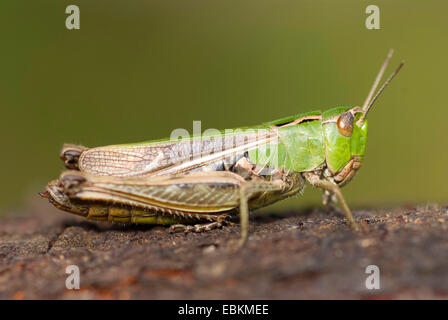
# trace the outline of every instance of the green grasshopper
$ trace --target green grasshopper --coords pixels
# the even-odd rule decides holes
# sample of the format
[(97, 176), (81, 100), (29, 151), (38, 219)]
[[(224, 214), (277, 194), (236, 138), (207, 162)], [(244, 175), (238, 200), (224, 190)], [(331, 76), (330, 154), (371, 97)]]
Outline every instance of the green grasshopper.
[[(351, 180), (361, 166), (365, 152), (368, 126), (366, 117), (371, 107), (384, 89), (403, 66), (403, 61), (374, 95), (392, 54), (391, 50), (382, 66), (362, 107), (358, 106), (341, 106), (323, 112), (317, 111), (288, 117), (256, 126), (221, 132), (148, 142), (90, 148), (74, 145), (64, 145), (60, 156), (69, 170), (62, 173), (59, 179), (50, 182), (42, 195), (58, 208), (94, 220), (148, 224), (165, 224), (188, 231), (200, 231), (222, 226), (229, 216), (239, 213), (241, 229), (240, 245), (248, 239), (249, 210), (265, 206), (294, 195), (302, 191), (306, 182), (324, 191), (323, 203), (329, 205), (339, 202), (352, 229), (358, 230), (358, 226), (339, 188)], [(184, 224), (193, 224), (198, 221), (203, 222), (192, 227)]]

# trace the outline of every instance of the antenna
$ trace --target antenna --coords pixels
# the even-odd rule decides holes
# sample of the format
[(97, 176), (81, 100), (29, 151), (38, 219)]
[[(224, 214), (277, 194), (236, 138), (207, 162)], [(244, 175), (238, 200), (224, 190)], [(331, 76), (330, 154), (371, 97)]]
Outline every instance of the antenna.
[(363, 111), (365, 110), (371, 99), (383, 75), (392, 56), (394, 52), (393, 48), (392, 50), (391, 48), (382, 66), (381, 67), (379, 72), (369, 93), (362, 107)]
[(391, 49), (388, 54), (379, 72), (369, 93), (362, 107), (363, 113), (362, 117), (358, 121), (358, 123), (362, 123), (365, 119), (368, 112), (375, 102), (379, 96), (403, 66), (404, 62), (402, 61), (381, 87), (373, 98), (372, 97), (382, 77), (393, 54), (393, 49)]

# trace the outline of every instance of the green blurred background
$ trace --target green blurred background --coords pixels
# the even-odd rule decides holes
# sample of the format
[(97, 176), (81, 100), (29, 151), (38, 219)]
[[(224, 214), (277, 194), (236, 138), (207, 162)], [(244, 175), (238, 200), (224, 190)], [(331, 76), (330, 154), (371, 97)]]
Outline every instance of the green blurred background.
[[(39, 1), (3, 0), (0, 5), (1, 54), (0, 58), (1, 158), (0, 210), (21, 208), (43, 190), (48, 181), (57, 177), (63, 168), (57, 154), (64, 141), (92, 146), (132, 142), (167, 137), (174, 128), (192, 129), (192, 120), (202, 120), (202, 128), (229, 128), (260, 123), (292, 114), (346, 104), (362, 104), (377, 72), (390, 47), (396, 50), (388, 73), (403, 59), (406, 65), (369, 114), (370, 130), (364, 166), (355, 179), (344, 189), (348, 202), (355, 207), (410, 203), (447, 202), (448, 155), (446, 133), (447, 114), (448, 26), (446, 1), (353, 1), (195, 0), (157, 1), (131, 0)], [(320, 192), (308, 187), (304, 195), (279, 203), (277, 208), (307, 206), (320, 203)], [(81, 13), (81, 30), (65, 29), (65, 7), (71, 4), (79, 5)], [(367, 30), (365, 8), (370, 4), (378, 5), (381, 11), (381, 30)]]

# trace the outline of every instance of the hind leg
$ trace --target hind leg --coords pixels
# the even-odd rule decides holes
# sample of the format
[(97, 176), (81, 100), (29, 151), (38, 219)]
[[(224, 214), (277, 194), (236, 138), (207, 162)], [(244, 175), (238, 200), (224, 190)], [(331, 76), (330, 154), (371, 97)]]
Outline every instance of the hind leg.
[(223, 225), (228, 224), (234, 224), (226, 220), (228, 216), (229, 215), (220, 215), (216, 217), (216, 221), (203, 223), (201, 224), (190, 225), (180, 224), (175, 224), (170, 227), (170, 232), (173, 233), (183, 232), (187, 233), (192, 232), (199, 233), (209, 231), (220, 228), (222, 228)]

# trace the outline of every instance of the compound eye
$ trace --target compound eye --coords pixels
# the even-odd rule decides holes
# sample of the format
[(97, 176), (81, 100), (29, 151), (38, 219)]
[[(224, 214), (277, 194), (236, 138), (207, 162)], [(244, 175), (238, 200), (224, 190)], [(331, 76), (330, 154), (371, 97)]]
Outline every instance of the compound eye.
[(339, 117), (337, 121), (337, 126), (340, 133), (344, 136), (349, 137), (352, 135), (353, 129), (354, 117), (351, 112), (346, 112), (339, 116)]

